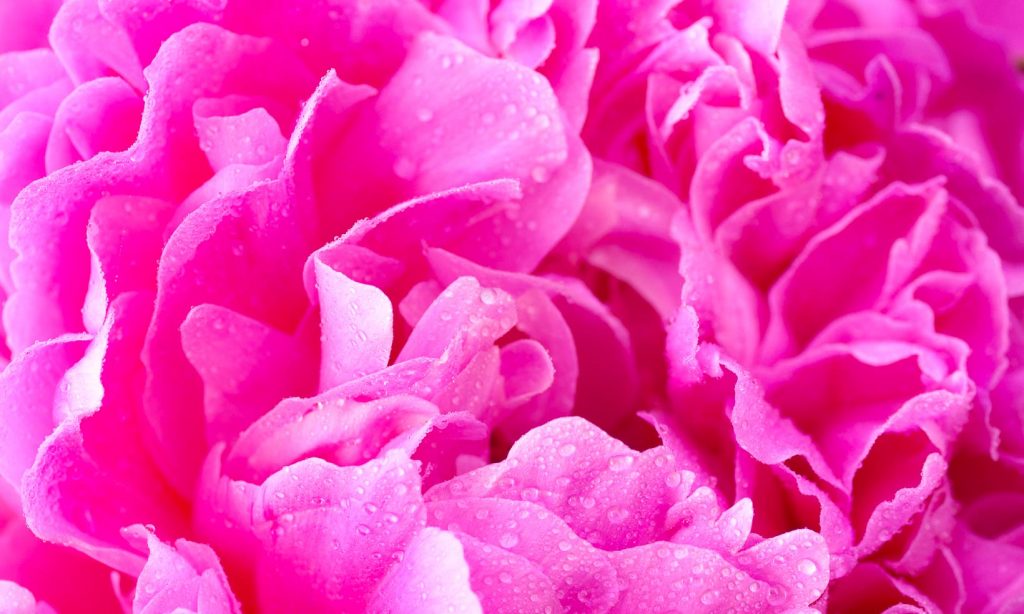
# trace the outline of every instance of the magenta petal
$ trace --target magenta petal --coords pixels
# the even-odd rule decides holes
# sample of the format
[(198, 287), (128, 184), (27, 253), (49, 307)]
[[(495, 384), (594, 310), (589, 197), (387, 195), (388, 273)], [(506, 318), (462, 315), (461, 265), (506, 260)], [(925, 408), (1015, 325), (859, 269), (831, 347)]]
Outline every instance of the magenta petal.
[(320, 389), (325, 390), (387, 367), (392, 349), (394, 326), (391, 302), (383, 292), (375, 287), (356, 282), (319, 259), (314, 260), (318, 296), (322, 315), (321, 333), (322, 349), (320, 372)]
[(54, 118), (54, 127), (48, 139), (45, 160), (48, 173), (78, 161), (88, 159), (103, 151), (124, 151), (136, 140), (143, 104), (142, 99), (123, 79), (105, 77), (84, 83), (71, 92), (62, 102)]
[(146, 563), (138, 577), (133, 604), (133, 611), (140, 612), (175, 611), (182, 610), (215, 614), (240, 614), (241, 607), (231, 590), (226, 576), (214, 551), (206, 545), (178, 539), (173, 546), (162, 542), (150, 531), (137, 524), (124, 530), (127, 537), (146, 542), (149, 553)]
[(181, 326), (181, 341), (184, 354), (203, 380), (204, 390), (203, 396), (207, 438), (211, 441), (229, 441), (272, 408), (281, 398), (312, 393), (315, 388), (315, 357), (301, 339), (281, 332), (229, 309), (204, 303), (192, 309)]
[(782, 33), (783, 21), (788, 3), (784, 0), (715, 0), (714, 7), (715, 14), (721, 22), (724, 30), (735, 35), (756, 51), (766, 55), (774, 52)]
[(125, 31), (105, 18), (100, 11), (97, 0), (71, 0), (64, 3), (55, 17), (49, 33), (49, 42), (73, 79), (79, 83), (104, 76), (112, 70), (138, 89), (144, 89), (142, 66)]
[(245, 467), (245, 476), (260, 479), (303, 458), (318, 456), (341, 465), (359, 464), (377, 456), (385, 446), (421, 427), (438, 414), (437, 406), (416, 397), (400, 395), (363, 403), (343, 398), (331, 399), (325, 395), (319, 399), (286, 399), (241, 433), (229, 456), (231, 468)]
[(276, 119), (262, 106), (249, 107), (263, 101), (248, 101), (216, 99), (199, 99), (193, 108), (196, 129), (200, 142), (212, 169), (218, 171), (233, 164), (246, 164), (255, 165), (264, 164), (285, 153), (286, 142)]
[[(541, 611), (554, 610), (558, 601), (553, 584), (536, 565), (527, 559), (502, 548), (493, 547), (465, 534), (458, 534), (459, 540), (463, 546), (466, 558), (472, 570), (471, 577), (474, 589), (485, 611), (508, 612), (522, 612), (537, 608)], [(508, 590), (511, 585), (521, 590)]]
[(37, 602), (31, 592), (15, 583), (5, 580), (0, 580), (0, 602), (4, 607), (4, 611), (10, 614), (52, 614), (56, 612), (46, 602)]
[[(554, 585), (558, 600), (565, 611), (605, 611), (617, 602), (616, 575), (607, 555), (576, 535), (565, 522), (533, 501), (540, 497), (539, 491), (523, 490), (523, 501), (500, 499), (467, 498), (449, 501), (440, 500), (428, 502), (428, 521), (431, 525), (455, 531), (459, 536), (466, 535), (496, 549), (502, 549), (532, 562)], [(484, 588), (494, 585), (495, 589), (486, 589), (486, 593), (500, 592), (500, 586), (484, 581)]]
[(732, 562), (713, 551), (689, 546), (657, 542), (617, 552), (612, 555), (621, 578), (626, 578), (619, 607), (624, 611), (645, 611), (667, 607), (684, 607), (690, 611), (714, 611), (737, 604), (750, 611), (781, 612), (810, 605), (821, 596), (828, 581), (828, 558), (821, 538), (807, 531), (788, 534), (769, 540), (742, 553)]
[(172, 203), (152, 198), (125, 196), (111, 196), (97, 200), (91, 212), (86, 238), (93, 264), (83, 308), (83, 319), (87, 330), (95, 331), (101, 326), (110, 303), (122, 293), (130, 291), (154, 291), (162, 237), (174, 207)]
[(15, 490), (20, 490), (22, 476), (34, 461), (39, 447), (56, 426), (54, 407), (58, 387), (66, 371), (81, 358), (89, 342), (89, 337), (81, 335), (58, 338), (37, 344), (19, 354), (12, 363), (5, 368), (0, 376), (0, 410), (4, 411), (0, 424), (0, 440), (3, 453), (0, 457), (0, 474)]
[[(86, 359), (98, 349), (103, 369), (81, 371), (67, 381), (85, 389), (77, 398), (91, 402), (66, 416), (40, 448), (32, 467), (23, 478), (24, 513), (34, 533), (46, 540), (73, 547), (115, 568), (135, 574), (143, 561), (122, 539), (120, 529), (133, 523), (153, 523), (172, 536), (185, 533), (187, 511), (160, 475), (144, 444), (145, 428), (137, 395), (143, 376), (139, 352), (150, 313), (151, 297), (129, 292), (112, 303), (108, 320), (93, 342)], [(131, 498), (121, 499), (124, 492), (132, 492)]]
[(528, 499), (536, 502), (562, 517), (575, 531), (596, 546), (608, 549), (618, 549), (668, 536), (671, 532), (669, 508), (686, 494), (678, 489), (682, 482), (669, 453), (660, 447), (641, 453), (635, 452), (585, 420), (578, 418), (562, 418), (550, 422), (527, 433), (513, 445), (506, 460), (457, 477), (430, 490), (427, 500), (456, 499), (486, 496), (509, 499)]
[(372, 598), (372, 590), (398, 562), (393, 554), (408, 545), (423, 522), (424, 512), (419, 500), (419, 481), (416, 466), (397, 452), (361, 467), (340, 468), (317, 460), (304, 461), (272, 476), (261, 487), (265, 502), (254, 526), (266, 551), (258, 566), (257, 575), (261, 607), (273, 609), (298, 607), (306, 611), (361, 611)]
[[(513, 215), (493, 215), (482, 219), (480, 232), (469, 239), (479, 242), (482, 237), (501, 237), (510, 244), (514, 237), (518, 248), (513, 250), (491, 245), (495, 261), (507, 269), (528, 270), (535, 266), (572, 224), (581, 207), (589, 179), (589, 156), (576, 137), (566, 131), (553, 91), (541, 76), (515, 64), (486, 59), (448, 38), (424, 34), (415, 44), (405, 65), (382, 92), (376, 107), (383, 130), (382, 147), (394, 157), (394, 174), (413, 183), (413, 193), (431, 193), (474, 182), (503, 178), (515, 178), (523, 184), (523, 203), (510, 203)], [(425, 98), (417, 82), (430, 74), (435, 88), (446, 95), (446, 99)], [(485, 149), (475, 145), (483, 139), (489, 144)], [(435, 130), (446, 138), (436, 143)], [(472, 158), (463, 157), (472, 150)]]
[(393, 568), (381, 584), (367, 607), (368, 612), (378, 613), (414, 611), (429, 612), (449, 612), (463, 614), (482, 613), (481, 603), (470, 584), (470, 565), (466, 559), (463, 547), (455, 536), (447, 532), (425, 527), (406, 547), (401, 562)]
[[(251, 191), (232, 194), (207, 203), (189, 215), (173, 233), (164, 248), (158, 272), (158, 293), (152, 322), (142, 354), (148, 374), (144, 396), (146, 413), (153, 426), (154, 457), (180, 490), (189, 491), (206, 448), (205, 436), (195, 436), (206, 431), (202, 402), (202, 382), (181, 347), (181, 326), (193, 308), (204, 303), (218, 304), (283, 331), (295, 330), (307, 306), (300, 273), (307, 249), (287, 208), (278, 206), (281, 201), (292, 202), (289, 188), (280, 181), (270, 181)], [(255, 275), (251, 284), (239, 284), (239, 280)]]
[(461, 277), (450, 284), (427, 310), (410, 336), (398, 357), (398, 362), (423, 357), (439, 358), (450, 353), (461, 355), (478, 351), (505, 333), (514, 323), (515, 312), (512, 298), (504, 291), (482, 286), (475, 278)]

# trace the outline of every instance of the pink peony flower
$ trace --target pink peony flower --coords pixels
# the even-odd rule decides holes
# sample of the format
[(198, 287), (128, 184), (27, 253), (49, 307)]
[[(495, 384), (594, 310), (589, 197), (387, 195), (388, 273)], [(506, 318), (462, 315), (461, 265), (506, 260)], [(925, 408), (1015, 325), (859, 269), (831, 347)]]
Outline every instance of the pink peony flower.
[(0, 612), (274, 612), (1011, 612), (1020, 607), (1024, 514), (1024, 311), (1024, 86), (1021, 11), (1010, 0), (702, 0), (634, 2), (615, 0), (308, 0), (71, 0), (0, 2), (0, 302), (4, 306), (0, 382)]

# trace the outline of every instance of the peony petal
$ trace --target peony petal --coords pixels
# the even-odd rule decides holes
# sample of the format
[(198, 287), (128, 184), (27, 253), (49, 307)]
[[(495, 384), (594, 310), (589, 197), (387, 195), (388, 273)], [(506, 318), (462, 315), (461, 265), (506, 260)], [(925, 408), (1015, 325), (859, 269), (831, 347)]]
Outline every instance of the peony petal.
[(283, 333), (228, 309), (214, 305), (204, 304), (193, 308), (181, 325), (181, 341), (184, 354), (204, 382), (203, 406), (206, 422), (206, 436), (211, 441), (230, 441), (271, 408), (282, 398), (313, 393), (315, 389), (315, 356), (303, 339)]
[(51, 614), (55, 612), (46, 602), (37, 602), (35, 598), (30, 591), (12, 582), (5, 580), (0, 580), (0, 603), (4, 603), (4, 611), (10, 614)]
[[(684, 607), (689, 611), (708, 612), (734, 605), (739, 599), (740, 607), (752, 611), (783, 611), (808, 606), (821, 596), (828, 581), (828, 557), (821, 538), (808, 531), (797, 531), (764, 542), (740, 554), (733, 563), (713, 551), (689, 546), (657, 542), (616, 552), (612, 556), (620, 577), (627, 579), (617, 611), (627, 612), (652, 610), (667, 607)], [(730, 589), (729, 583), (745, 584), (744, 588)]]
[(325, 390), (387, 367), (391, 353), (394, 334), (394, 326), (391, 302), (382, 291), (372, 286), (356, 282), (318, 258), (315, 263), (317, 289), (322, 313), (321, 335), (322, 349), (320, 372), (320, 389)]
[(668, 536), (673, 528), (668, 515), (670, 507), (687, 495), (679, 490), (683, 482), (668, 453), (661, 447), (638, 454), (581, 418), (562, 418), (550, 422), (527, 433), (513, 445), (506, 460), (463, 475), (431, 489), (427, 497), (429, 501), (489, 496), (505, 499), (527, 499), (536, 502), (562, 517), (576, 533), (582, 535), (592, 544), (607, 549), (620, 549)]
[(363, 467), (340, 468), (318, 461), (305, 461), (270, 477), (262, 486), (267, 502), (256, 527), (267, 550), (257, 569), (261, 608), (275, 609), (300, 607), (305, 611), (361, 611), (372, 597), (372, 590), (397, 562), (394, 553), (407, 547), (423, 522), (423, 507), (419, 503), (418, 473), (414, 465), (400, 454), (392, 454), (379, 461), (374, 461)]
[(85, 229), (93, 202), (105, 194), (133, 194), (178, 201), (208, 177), (210, 171), (192, 129), (191, 111), (194, 100), (214, 94), (225, 95), (239, 91), (266, 92), (279, 99), (296, 100), (313, 88), (309, 73), (287, 54), (281, 55), (265, 41), (237, 36), (214, 26), (196, 25), (172, 36), (148, 69), (149, 90), (137, 141), (127, 152), (101, 154), (83, 163), (66, 167), (21, 192), (12, 207), (11, 244), (20, 255), (11, 268), (17, 290), (4, 307), (6, 320), (24, 322), (16, 331), (7, 330), (10, 347), (22, 349), (37, 340), (81, 330), (81, 304), (87, 288), (89, 260), (85, 242)]
[[(562, 608), (567, 612), (606, 611), (617, 602), (616, 574), (606, 554), (581, 539), (561, 519), (529, 500), (534, 497), (533, 491), (523, 491), (524, 501), (475, 498), (428, 502), (428, 521), (431, 525), (455, 531), (461, 540), (463, 535), (470, 536), (477, 542), (518, 555), (532, 562), (553, 584)], [(494, 590), (485, 587), (506, 584), (499, 579), (498, 583), (483, 582), (486, 597), (493, 597)], [(473, 568), (475, 587), (481, 584)]]
[(405, 549), (401, 562), (395, 566), (381, 584), (367, 608), (368, 612), (377, 613), (410, 611), (468, 613), (483, 613), (481, 603), (470, 585), (470, 568), (459, 540), (449, 533), (431, 528), (425, 528), (417, 534)]
[(113, 152), (126, 150), (136, 139), (143, 106), (142, 98), (121, 78), (105, 77), (83, 83), (73, 90), (61, 103), (54, 118), (54, 128), (50, 134), (46, 149), (45, 160), (47, 173), (51, 173), (67, 165), (91, 158), (100, 152), (109, 151)]
[(749, 0), (715, 0), (714, 5), (714, 13), (720, 22), (723, 30), (738, 37), (755, 50), (766, 55), (774, 53), (781, 37), (788, 2), (784, 0), (753, 1)]
[(139, 525), (125, 528), (126, 537), (139, 541), (145, 541), (149, 553), (146, 563), (138, 577), (132, 606), (134, 612), (168, 612), (181, 610), (214, 614), (240, 614), (241, 607), (231, 590), (226, 576), (214, 551), (205, 545), (179, 539), (173, 546), (162, 542), (150, 531)]
[(5, 412), (0, 422), (0, 439), (4, 453), (0, 457), (0, 475), (14, 488), (20, 491), (22, 476), (35, 460), (38, 448), (55, 427), (54, 403), (59, 384), (66, 371), (83, 356), (90, 339), (82, 334), (40, 343), (19, 354), (0, 376), (0, 408)]
[[(187, 525), (185, 503), (177, 498), (163, 479), (145, 447), (145, 427), (137, 394), (144, 376), (139, 354), (151, 308), (151, 296), (129, 292), (114, 300), (108, 319), (92, 344), (102, 349), (102, 370), (83, 374), (81, 384), (99, 392), (87, 395), (103, 401), (67, 416), (42, 445), (23, 481), (23, 496), (25, 515), (30, 526), (41, 538), (75, 548), (110, 566), (131, 574), (137, 573), (144, 561), (121, 539), (120, 528), (135, 523), (155, 523), (170, 535), (183, 535)], [(125, 500), (123, 493), (133, 493)]]

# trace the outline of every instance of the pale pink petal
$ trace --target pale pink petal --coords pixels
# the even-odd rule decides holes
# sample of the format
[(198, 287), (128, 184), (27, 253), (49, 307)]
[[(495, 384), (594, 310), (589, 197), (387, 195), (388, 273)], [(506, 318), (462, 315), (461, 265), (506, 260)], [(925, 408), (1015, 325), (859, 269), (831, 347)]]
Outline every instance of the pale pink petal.
[[(539, 491), (524, 492), (524, 501), (475, 498), (428, 502), (428, 524), (456, 532), (460, 536), (467, 535), (496, 549), (502, 549), (531, 561), (553, 584), (561, 607), (570, 612), (605, 611), (616, 603), (617, 596), (615, 572), (607, 556), (576, 535), (563, 520), (531, 501), (541, 497)], [(500, 578), (498, 583), (482, 583), (500, 589)]]
[(320, 368), (320, 390), (326, 390), (384, 368), (390, 359), (394, 334), (394, 319), (391, 302), (379, 288), (357, 282), (317, 258), (315, 265), (317, 289), (321, 311), (321, 330), (322, 352)]
[(199, 99), (194, 106), (195, 128), (200, 141), (200, 146), (204, 151), (212, 169), (216, 172), (232, 164), (244, 164), (257, 165), (264, 164), (285, 153), (286, 142), (277, 119), (262, 106), (258, 106), (261, 101), (229, 99)]
[(715, 0), (714, 5), (714, 13), (725, 31), (737, 36), (753, 49), (763, 54), (770, 54), (775, 51), (782, 33), (783, 22), (788, 4), (786, 0)]
[(111, 69), (139, 90), (144, 88), (143, 68), (126, 32), (115, 24), (108, 21), (101, 13), (98, 0), (69, 0), (62, 5), (50, 27), (49, 42), (72, 78), (79, 83), (105, 76)]
[(231, 479), (220, 472), (221, 445), (212, 449), (199, 486), (195, 520), (199, 533), (217, 549), (232, 580), (233, 587), (242, 600), (270, 609), (298, 607), (310, 611), (364, 611), (381, 581), (403, 558), (402, 552), (425, 523), (417, 465), (401, 452), (392, 452), (363, 465), (339, 467), (318, 459), (308, 459), (279, 471), (259, 485)]
[(51, 173), (58, 169), (78, 161), (88, 159), (103, 151), (124, 151), (135, 141), (143, 107), (142, 99), (124, 80), (112, 77), (105, 77), (83, 83), (72, 91), (61, 103), (54, 118), (54, 126), (48, 141), (45, 158), (47, 172)]
[(740, 607), (750, 611), (779, 612), (811, 605), (823, 594), (828, 581), (828, 561), (826, 551), (820, 537), (808, 531), (797, 531), (764, 542), (740, 554), (732, 561), (711, 550), (682, 545), (658, 542), (612, 553), (620, 577), (627, 579), (617, 611), (625, 612), (653, 610), (669, 607), (682, 607), (694, 612), (711, 612), (731, 606), (739, 601)]
[(66, 371), (82, 357), (91, 338), (82, 335), (64, 337), (37, 344), (20, 354), (0, 373), (0, 410), (4, 411), (0, 424), (0, 437), (3, 453), (0, 457), (0, 474), (15, 490), (20, 490), (22, 477), (34, 461), (39, 447), (56, 426), (54, 411), (58, 387)]
[(311, 394), (316, 388), (316, 357), (308, 342), (297, 335), (287, 335), (260, 322), (219, 306), (204, 304), (193, 308), (181, 326), (181, 342), (185, 356), (203, 380), (203, 404), (207, 436), (210, 441), (229, 441), (272, 408), (282, 398)]
[(209, 177), (210, 171), (192, 128), (192, 105), (197, 98), (235, 93), (239, 90), (264, 93), (293, 103), (312, 90), (315, 82), (293, 57), (278, 53), (266, 42), (234, 35), (212, 25), (195, 25), (171, 37), (146, 71), (149, 88), (137, 142), (125, 152), (101, 154), (81, 164), (66, 167), (21, 192), (12, 207), (11, 244), (20, 255), (10, 268), (17, 289), (4, 307), (5, 319), (22, 321), (16, 332), (8, 328), (9, 346), (22, 350), (34, 341), (81, 330), (81, 304), (87, 288), (89, 260), (84, 232), (93, 203), (105, 193), (134, 194), (177, 201)]
[(155, 523), (170, 535), (181, 535), (187, 528), (187, 513), (184, 502), (177, 498), (160, 475), (144, 444), (145, 427), (137, 394), (144, 376), (139, 354), (151, 309), (151, 296), (130, 293), (120, 296), (111, 306), (108, 319), (92, 344), (103, 349), (102, 371), (85, 373), (78, 384), (96, 391), (87, 396), (102, 398), (101, 402), (66, 417), (42, 445), (31, 469), (24, 475), (24, 509), (29, 525), (41, 538), (78, 549), (107, 564), (128, 573), (137, 573), (144, 561), (121, 539), (120, 528), (135, 523)]
[(40, 48), (46, 45), (49, 26), (61, 3), (59, 0), (43, 0), (27, 5), (11, 1), (0, 3), (0, 20), (7, 25), (0, 34), (0, 54), (18, 50)]
[(433, 488), (428, 494), (428, 500), (456, 499), (487, 496), (506, 499), (534, 501), (562, 517), (574, 531), (596, 546), (607, 549), (621, 549), (670, 535), (674, 531), (668, 511), (674, 503), (683, 499), (687, 493), (679, 488), (683, 482), (670, 453), (660, 447), (641, 453), (635, 452), (588, 422), (579, 418), (561, 418), (536, 428), (519, 439), (512, 447), (506, 460), (456, 478)]
[(46, 602), (37, 602), (35, 598), (30, 591), (12, 582), (5, 580), (0, 580), (0, 602), (8, 614), (50, 614), (55, 612)]
[(240, 614), (241, 608), (231, 589), (217, 556), (209, 546), (180, 539), (171, 544), (164, 543), (151, 531), (139, 525), (134, 525), (125, 529), (126, 538), (145, 543), (148, 550), (148, 558), (138, 577), (132, 606), (134, 612), (173, 612), (182, 611), (209, 614)]
[(552, 581), (535, 565), (527, 559), (502, 548), (492, 546), (465, 534), (456, 534), (463, 547), (466, 559), (471, 569), (471, 582), (482, 607), (489, 612), (522, 612), (534, 609), (538, 611), (556, 610), (558, 601)]
[(110, 303), (123, 293), (130, 291), (156, 291), (156, 274), (164, 229), (173, 211), (173, 204), (162, 200), (129, 196), (111, 196), (96, 200), (85, 232), (92, 263), (88, 290), (82, 310), (86, 330), (95, 331), (101, 326)]
[(393, 568), (378, 588), (367, 608), (367, 612), (380, 613), (411, 611), (434, 612), (450, 612), (459, 614), (482, 613), (481, 603), (470, 584), (470, 568), (462, 545), (451, 533), (431, 528), (425, 528), (417, 534), (405, 549), (400, 563)]

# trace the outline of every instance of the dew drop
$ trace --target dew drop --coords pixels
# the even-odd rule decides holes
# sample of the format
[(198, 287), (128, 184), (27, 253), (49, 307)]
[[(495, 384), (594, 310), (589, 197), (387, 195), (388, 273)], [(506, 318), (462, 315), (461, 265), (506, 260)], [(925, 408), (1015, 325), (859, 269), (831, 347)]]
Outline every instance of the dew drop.
[(623, 508), (614, 507), (608, 510), (607, 515), (609, 521), (614, 524), (620, 524), (626, 520), (629, 516), (630, 512)]
[(630, 468), (635, 460), (632, 455), (621, 455), (613, 456), (609, 461), (609, 468), (611, 471), (618, 472), (624, 471)]
[(416, 164), (411, 160), (405, 157), (399, 157), (394, 164), (393, 170), (397, 176), (403, 179), (412, 179), (416, 172)]
[(503, 533), (499, 539), (499, 545), (506, 549), (515, 547), (520, 541), (518, 536), (512, 533)]
[(804, 574), (809, 576), (813, 575), (817, 572), (818, 568), (816, 563), (809, 559), (804, 559), (799, 562), (797, 566), (799, 571)]
[(767, 600), (770, 605), (780, 605), (786, 600), (787, 596), (786, 590), (782, 587), (777, 585), (774, 585), (769, 587), (767, 594)]
[(566, 458), (572, 456), (576, 451), (576, 446), (571, 443), (567, 443), (559, 447), (558, 453), (561, 457)]

